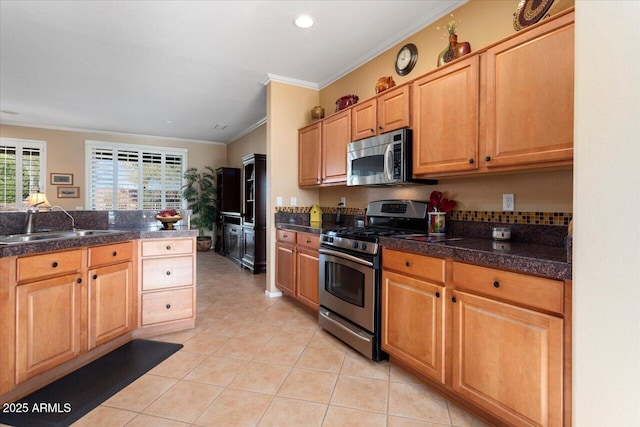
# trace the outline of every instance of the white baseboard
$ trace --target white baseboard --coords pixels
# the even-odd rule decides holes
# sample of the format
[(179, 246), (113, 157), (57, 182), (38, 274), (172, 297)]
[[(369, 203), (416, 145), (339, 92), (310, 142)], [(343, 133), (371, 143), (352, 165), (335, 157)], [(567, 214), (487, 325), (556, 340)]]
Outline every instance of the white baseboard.
[(270, 298), (280, 297), (282, 296), (282, 292), (281, 291), (271, 292), (267, 290), (265, 290), (265, 294)]

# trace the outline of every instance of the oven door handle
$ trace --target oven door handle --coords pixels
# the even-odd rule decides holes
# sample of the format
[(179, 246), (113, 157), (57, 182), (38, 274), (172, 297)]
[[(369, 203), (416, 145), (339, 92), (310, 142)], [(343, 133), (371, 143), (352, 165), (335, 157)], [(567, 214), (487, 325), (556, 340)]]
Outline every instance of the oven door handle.
[(322, 254), (329, 255), (355, 262), (369, 267), (373, 267), (373, 263), (362, 259), (352, 255), (341, 252), (323, 248), (319, 248), (319, 253)]

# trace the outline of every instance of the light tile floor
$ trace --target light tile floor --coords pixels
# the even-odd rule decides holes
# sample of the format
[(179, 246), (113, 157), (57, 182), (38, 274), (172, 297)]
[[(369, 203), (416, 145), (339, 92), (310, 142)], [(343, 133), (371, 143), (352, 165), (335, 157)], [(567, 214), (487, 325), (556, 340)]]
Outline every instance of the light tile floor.
[(197, 253), (197, 325), (195, 329), (154, 338), (184, 344), (182, 349), (78, 421), (76, 426), (288, 426), (348, 426), (387, 427), (486, 426), (484, 422), (387, 362), (373, 363), (318, 327), (316, 317), (287, 297), (269, 299), (265, 294), (265, 274), (252, 275), (216, 253)]

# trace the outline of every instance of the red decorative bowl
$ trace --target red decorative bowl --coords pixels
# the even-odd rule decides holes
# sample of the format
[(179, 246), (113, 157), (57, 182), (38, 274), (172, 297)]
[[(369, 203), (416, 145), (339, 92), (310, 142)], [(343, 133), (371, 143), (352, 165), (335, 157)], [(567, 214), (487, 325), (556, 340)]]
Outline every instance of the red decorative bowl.
[(336, 112), (355, 104), (358, 102), (359, 98), (357, 95), (347, 95), (340, 98), (336, 101)]

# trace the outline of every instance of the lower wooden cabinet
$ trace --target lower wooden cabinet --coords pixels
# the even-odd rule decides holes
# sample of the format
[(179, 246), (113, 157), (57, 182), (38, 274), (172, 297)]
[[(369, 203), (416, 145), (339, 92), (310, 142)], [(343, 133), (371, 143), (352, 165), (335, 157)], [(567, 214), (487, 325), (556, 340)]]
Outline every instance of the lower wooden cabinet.
[(81, 348), (82, 274), (72, 274), (65, 276), (37, 281), (18, 286), (16, 290), (16, 317), (15, 382), (19, 383), (48, 370), (79, 355)]
[(277, 230), (276, 253), (276, 286), (285, 294), (293, 297), (303, 304), (315, 310), (319, 307), (318, 285), (319, 279), (319, 236), (314, 234), (282, 230)]
[(558, 426), (571, 424), (570, 407), (571, 334), (570, 325), (570, 282), (523, 274), (398, 251), (385, 249), (383, 253), (382, 298), (382, 348), (389, 353), (391, 360), (411, 368), (444, 391), (459, 398), (498, 423), (515, 426)]
[(115, 338), (133, 329), (134, 321), (133, 313), (135, 290), (132, 274), (132, 262), (128, 261), (110, 266), (98, 268), (89, 271), (89, 297), (88, 348), (91, 349)]
[(445, 291), (443, 286), (385, 270), (382, 281), (382, 348), (421, 372), (444, 384), (445, 380), (443, 303)]
[(139, 315), (139, 324), (142, 329), (135, 332), (139, 336), (174, 331), (195, 326), (196, 280), (196, 238), (176, 238), (170, 239), (159, 238), (140, 240), (140, 253), (139, 302), (140, 306)]
[(512, 425), (562, 426), (563, 364), (563, 319), (459, 291), (453, 291), (453, 328), (452, 332), (453, 348), (453, 389), (460, 395), (498, 416)]

